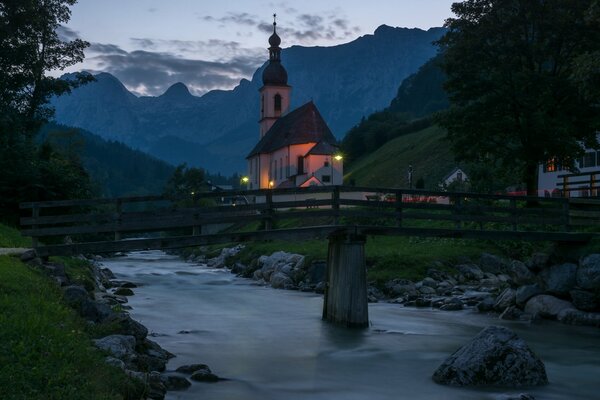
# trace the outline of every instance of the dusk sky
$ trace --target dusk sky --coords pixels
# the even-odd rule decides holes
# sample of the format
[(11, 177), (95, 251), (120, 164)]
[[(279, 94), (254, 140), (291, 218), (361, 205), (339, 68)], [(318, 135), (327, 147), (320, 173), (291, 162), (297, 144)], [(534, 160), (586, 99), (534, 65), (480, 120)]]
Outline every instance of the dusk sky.
[(184, 82), (194, 94), (200, 95), (212, 89), (231, 89), (243, 78), (250, 78), (252, 74), (267, 58), (267, 39), (272, 29), (272, 14), (277, 13), (278, 28), (284, 48), (295, 45), (312, 46), (330, 46), (351, 41), (362, 35), (371, 34), (380, 25), (426, 29), (443, 25), (444, 20), (451, 16), (450, 6), (455, 0), (336, 0), (324, 1), (306, 0), (301, 2), (285, 1), (278, 2), (230, 0), (226, 1), (188, 0), (175, 0), (167, 2), (163, 0), (81, 0), (72, 8), (72, 20), (60, 33), (65, 38), (81, 37), (92, 44), (86, 52), (86, 61), (71, 70), (107, 71), (118, 77), (130, 90), (139, 95), (160, 95), (173, 83)]

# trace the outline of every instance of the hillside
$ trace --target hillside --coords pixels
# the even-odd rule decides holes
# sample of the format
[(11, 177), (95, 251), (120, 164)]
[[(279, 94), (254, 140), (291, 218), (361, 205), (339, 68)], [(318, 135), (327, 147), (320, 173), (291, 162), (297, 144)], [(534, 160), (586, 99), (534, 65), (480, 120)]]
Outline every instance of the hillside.
[[(259, 89), (262, 84), (261, 78), (264, 65), (254, 73), (251, 81), (244, 79), (232, 90), (214, 90), (200, 97), (193, 96), (182, 83), (176, 83), (159, 97), (137, 97), (128, 91), (114, 76), (104, 73), (97, 75), (97, 81), (77, 89), (72, 94), (53, 99), (58, 123), (82, 128), (110, 140), (116, 140), (176, 164), (183, 162), (227, 174), (245, 170), (245, 155), (258, 141)], [(389, 105), (402, 81), (435, 55), (437, 49), (432, 43), (446, 31), (442, 28), (432, 28), (428, 30), (397, 28), (382, 25), (371, 35), (362, 36), (351, 42), (333, 47), (311, 47), (293, 46), (282, 50), (282, 61), (289, 74), (289, 83), (293, 88), (292, 109), (312, 99), (317, 105), (334, 133), (339, 138), (363, 117)], [(283, 37), (283, 45), (290, 45), (290, 39)]]
[(428, 128), (398, 137), (390, 141), (375, 151), (359, 159), (348, 168), (344, 178), (345, 182), (363, 186), (408, 187), (408, 166), (413, 165), (413, 189), (418, 179), (423, 178), (426, 189), (438, 189), (437, 185), (444, 176), (451, 172), (456, 165), (448, 144), (445, 140), (445, 131), (439, 127), (434, 125)]

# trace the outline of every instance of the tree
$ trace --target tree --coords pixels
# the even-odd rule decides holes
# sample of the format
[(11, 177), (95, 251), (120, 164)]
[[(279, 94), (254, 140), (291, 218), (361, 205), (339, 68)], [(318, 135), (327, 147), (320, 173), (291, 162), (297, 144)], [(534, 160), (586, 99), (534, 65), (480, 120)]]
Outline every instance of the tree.
[[(62, 41), (57, 32), (60, 25), (68, 22), (70, 18), (70, 8), (77, 0), (0, 0), (0, 218), (14, 220), (18, 214), (18, 202), (27, 200), (32, 201), (45, 197), (58, 198), (69, 197), (75, 193), (82, 195), (88, 193), (89, 177), (81, 171), (81, 165), (77, 159), (64, 159), (63, 155), (48, 148), (40, 149), (34, 138), (42, 125), (53, 115), (53, 110), (48, 104), (51, 97), (67, 93), (73, 88), (93, 79), (89, 74), (76, 74), (71, 80), (63, 80), (47, 76), (48, 71), (62, 70), (83, 60), (83, 50), (89, 44), (82, 40)], [(71, 191), (73, 180), (82, 179), (76, 186), (83, 190)], [(50, 181), (57, 178), (61, 181)]]
[(456, 18), (447, 19), (446, 26), (450, 31), (438, 42), (444, 54), (442, 66), (448, 77), (445, 87), (449, 94), (451, 107), (439, 117), (440, 124), (448, 129), (448, 137), (459, 160), (475, 162), (498, 167), (511, 172), (526, 185), (529, 195), (537, 195), (537, 173), (539, 165), (551, 159), (568, 167), (574, 167), (574, 159), (583, 152), (581, 145), (597, 146), (598, 113), (589, 97), (584, 95), (581, 85), (574, 79), (578, 57), (598, 50), (600, 45), (600, 30), (597, 25), (589, 23), (589, 15), (593, 0), (468, 0), (451, 6)]
[(193, 204), (193, 200), (197, 198), (202, 191), (207, 191), (208, 187), (205, 178), (205, 174), (204, 170), (199, 168), (189, 167), (185, 164), (178, 165), (165, 187), (164, 195), (170, 198), (180, 200), (181, 204), (188, 205)]

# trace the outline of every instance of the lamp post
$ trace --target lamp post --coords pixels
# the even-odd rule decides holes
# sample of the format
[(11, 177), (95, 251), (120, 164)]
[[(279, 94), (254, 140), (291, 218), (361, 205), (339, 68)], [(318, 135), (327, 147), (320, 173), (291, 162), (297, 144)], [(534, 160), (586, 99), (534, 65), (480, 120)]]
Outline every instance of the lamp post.
[(408, 168), (408, 177), (409, 189), (412, 189), (412, 183), (413, 169), (412, 165), (409, 165)]
[[(332, 164), (331, 162), (332, 169), (331, 174), (332, 184), (336, 184), (334, 182), (334, 173), (335, 169), (333, 167), (333, 162), (334, 160), (338, 162), (339, 165), (342, 160), (343, 160), (343, 155), (340, 153), (338, 153), (333, 156)], [(343, 185), (343, 182), (342, 183)]]
[(245, 186), (245, 189), (248, 190), (248, 184), (250, 180), (248, 176), (243, 176), (240, 181), (241, 181), (242, 186)]

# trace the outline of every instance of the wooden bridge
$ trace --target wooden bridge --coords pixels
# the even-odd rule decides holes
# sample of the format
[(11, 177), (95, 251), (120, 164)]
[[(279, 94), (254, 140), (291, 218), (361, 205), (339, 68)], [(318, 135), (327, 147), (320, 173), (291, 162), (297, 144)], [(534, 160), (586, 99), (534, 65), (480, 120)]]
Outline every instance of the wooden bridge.
[(196, 193), (185, 199), (172, 199), (161, 196), (130, 197), (110, 199), (72, 200), (22, 203), (20, 207), (30, 215), (21, 217), (22, 235), (33, 237), (33, 244), (40, 256), (108, 253), (150, 249), (169, 249), (213, 244), (277, 239), (282, 240), (299, 240), (317, 237), (329, 240), (328, 278), (323, 315), (325, 319), (351, 326), (364, 326), (368, 324), (364, 244), (368, 235), (392, 235), (511, 240), (534, 240), (568, 242), (585, 242), (599, 234), (600, 220), (600, 200), (556, 198), (542, 198), (382, 188), (327, 186), (319, 187), (228, 192)]

